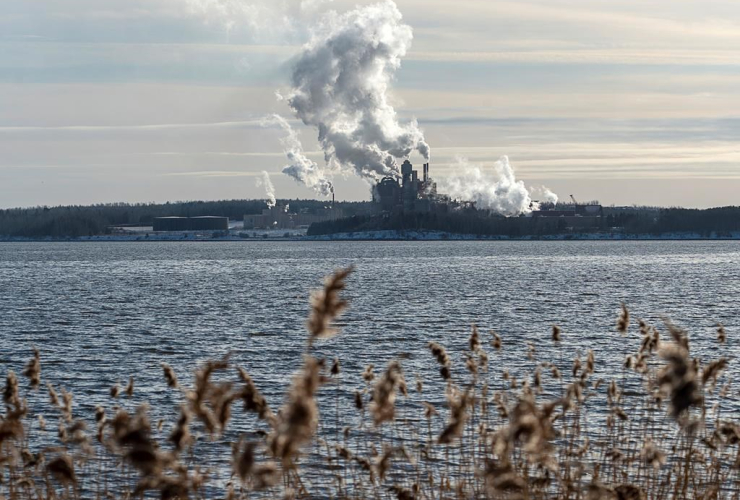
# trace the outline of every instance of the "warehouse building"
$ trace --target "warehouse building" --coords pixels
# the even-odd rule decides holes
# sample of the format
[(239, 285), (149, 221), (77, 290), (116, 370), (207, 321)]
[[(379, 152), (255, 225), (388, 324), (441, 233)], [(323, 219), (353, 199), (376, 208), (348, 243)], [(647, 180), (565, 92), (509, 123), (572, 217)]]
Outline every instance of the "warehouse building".
[(153, 220), (153, 231), (157, 232), (178, 231), (227, 231), (229, 227), (229, 221), (228, 217), (212, 216), (184, 217), (170, 216), (172, 217), (158, 217)]

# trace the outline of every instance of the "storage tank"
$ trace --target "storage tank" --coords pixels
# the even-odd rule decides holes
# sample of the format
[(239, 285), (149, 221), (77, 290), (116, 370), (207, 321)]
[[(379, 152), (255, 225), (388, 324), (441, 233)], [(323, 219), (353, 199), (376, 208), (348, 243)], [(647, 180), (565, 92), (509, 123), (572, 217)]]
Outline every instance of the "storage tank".
[(189, 220), (189, 230), (197, 231), (200, 230), (217, 230), (226, 231), (229, 227), (229, 221), (228, 217), (212, 216), (201, 216), (197, 217), (191, 217)]
[(169, 216), (171, 217), (156, 217), (153, 221), (153, 231), (184, 231), (188, 230), (189, 224), (187, 217)]

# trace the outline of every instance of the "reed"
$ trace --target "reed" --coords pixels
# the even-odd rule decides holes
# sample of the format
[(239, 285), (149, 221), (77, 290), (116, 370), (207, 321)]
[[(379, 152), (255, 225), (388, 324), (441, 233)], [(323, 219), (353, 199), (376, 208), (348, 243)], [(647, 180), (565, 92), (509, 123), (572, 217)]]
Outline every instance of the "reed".
[[(194, 373), (191, 386), (168, 364), (162, 363), (163, 386), (179, 399), (168, 420), (150, 424), (151, 407), (139, 399), (132, 376), (125, 387), (113, 386), (108, 404), (79, 404), (80, 408), (95, 408), (90, 416), (76, 409), (72, 392), (42, 378), (43, 353), (34, 348), (20, 377), (7, 369), (1, 394), (5, 412), (0, 417), (0, 500), (108, 499), (262, 498), (531, 499), (740, 499), (740, 426), (731, 410), (737, 407), (737, 392), (727, 374), (730, 357), (701, 360), (692, 354), (689, 333), (666, 319), (660, 326), (636, 319), (640, 334), (630, 330), (632, 319), (626, 304), (619, 309), (611, 352), (568, 353), (563, 329), (553, 325), (547, 347), (522, 344), (518, 366), (506, 366), (500, 334), (493, 332), (488, 345), (474, 324), (464, 352), (453, 352), (436, 342), (428, 342), (425, 363), (440, 373), (426, 380), (416, 373), (413, 393), (408, 391), (402, 360), (393, 360), (377, 373), (371, 363), (360, 373), (347, 373), (339, 357), (318, 358), (315, 343), (340, 333), (335, 320), (349, 305), (342, 295), (353, 270), (348, 267), (327, 278), (323, 288), (311, 295), (305, 354), (294, 375), (282, 406), (275, 414), (248, 371), (234, 365), (229, 357), (204, 362)], [(28, 407), (29, 394), (43, 384), (47, 387), (48, 404), (39, 410)], [(729, 338), (724, 326), (717, 325), (717, 351), (725, 353)], [(611, 367), (606, 360), (615, 352), (624, 353), (623, 361)], [(223, 450), (231, 450), (230, 460), (222, 461)], [(507, 351), (518, 348), (507, 341)], [(95, 433), (88, 436), (88, 421)]]

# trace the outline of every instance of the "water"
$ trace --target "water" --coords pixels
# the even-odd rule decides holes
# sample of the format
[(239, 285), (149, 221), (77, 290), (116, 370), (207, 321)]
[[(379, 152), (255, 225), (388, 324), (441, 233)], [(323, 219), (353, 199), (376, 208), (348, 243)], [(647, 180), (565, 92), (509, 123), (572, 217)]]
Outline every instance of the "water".
[[(70, 388), (76, 396), (75, 414), (91, 418), (96, 403), (110, 405), (109, 387), (135, 374), (137, 400), (148, 399), (155, 415), (174, 420), (178, 396), (165, 388), (159, 362), (169, 362), (187, 384), (198, 362), (232, 353), (232, 360), (248, 370), (274, 409), (280, 406), (285, 389), (304, 352), (309, 291), (321, 285), (322, 277), (339, 266), (356, 265), (346, 292), (352, 306), (341, 321), (342, 335), (320, 343), (318, 353), (330, 359), (338, 356), (343, 367), (342, 405), (349, 407), (363, 367), (372, 362), (379, 372), (388, 360), (400, 357), (411, 385), (415, 373), (426, 379), (439, 378), (425, 344), (432, 339), (447, 346), (456, 362), (453, 372), (463, 375), (462, 356), (473, 322), (479, 326), (487, 343), (492, 328), (504, 338), (503, 364), (521, 377), (532, 371), (525, 362), (526, 341), (534, 342), (540, 359), (548, 360), (551, 325), (562, 326), (565, 351), (573, 354), (594, 348), (598, 359), (618, 366), (625, 352), (614, 328), (621, 301), (629, 305), (633, 317), (657, 323), (664, 314), (691, 332), (693, 356), (717, 357), (715, 323), (725, 323), (733, 348), (740, 323), (736, 312), (740, 287), (740, 242), (304, 242), (0, 243), (0, 374), (10, 369), (20, 372), (34, 345), (42, 351), (43, 379)], [(431, 394), (425, 398), (440, 403), (443, 396)], [(633, 325), (633, 347), (640, 341)]]

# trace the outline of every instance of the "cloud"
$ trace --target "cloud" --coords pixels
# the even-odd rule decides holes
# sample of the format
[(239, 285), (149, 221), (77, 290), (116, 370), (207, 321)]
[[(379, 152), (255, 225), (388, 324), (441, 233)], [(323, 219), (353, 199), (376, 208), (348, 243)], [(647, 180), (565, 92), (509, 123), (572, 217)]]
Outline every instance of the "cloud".
[(22, 133), (45, 132), (99, 132), (122, 131), (155, 131), (185, 129), (218, 128), (256, 128), (261, 127), (262, 122), (259, 120), (247, 120), (245, 121), (205, 123), (179, 123), (157, 124), (129, 125), (81, 125), (59, 126), (0, 126), (0, 133)]

